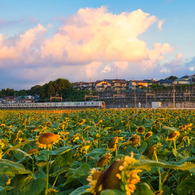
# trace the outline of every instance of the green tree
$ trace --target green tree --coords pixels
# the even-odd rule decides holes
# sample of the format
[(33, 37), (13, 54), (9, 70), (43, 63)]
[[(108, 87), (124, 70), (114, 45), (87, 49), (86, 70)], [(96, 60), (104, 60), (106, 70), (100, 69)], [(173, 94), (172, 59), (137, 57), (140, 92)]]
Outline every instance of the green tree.
[(42, 86), (38, 85), (33, 86), (29, 91), (29, 94), (32, 95), (40, 95), (42, 90)]
[(175, 80), (179, 78), (176, 76), (171, 76), (164, 79), (167, 80)]

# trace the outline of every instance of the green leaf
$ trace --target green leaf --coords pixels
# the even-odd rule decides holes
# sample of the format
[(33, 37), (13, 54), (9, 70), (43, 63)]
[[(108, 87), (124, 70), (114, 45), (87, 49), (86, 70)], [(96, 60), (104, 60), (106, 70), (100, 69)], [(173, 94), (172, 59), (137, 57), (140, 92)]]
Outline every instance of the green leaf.
[(40, 153), (46, 155), (57, 155), (65, 153), (71, 150), (71, 146), (65, 146), (58, 149), (54, 150), (43, 150), (38, 153)]
[(134, 194), (132, 195), (154, 195), (153, 191), (152, 190), (148, 184), (146, 183), (138, 183), (136, 186), (136, 190)]
[(147, 142), (143, 141), (145, 142), (142, 142), (142, 143), (139, 149), (138, 150), (140, 154), (141, 152), (141, 154), (145, 151), (148, 146)]
[(180, 165), (173, 164), (162, 162), (152, 161), (154, 160), (139, 159), (141, 160), (139, 160), (135, 163), (135, 167), (138, 168), (147, 170), (151, 170), (152, 167), (159, 167), (172, 169), (179, 170), (184, 170), (182, 171), (188, 170), (192, 172), (194, 172), (195, 166), (195, 164), (194, 164), (190, 162), (185, 162), (184, 164)]
[(83, 164), (77, 169), (75, 171), (73, 174), (74, 175), (69, 176), (64, 185), (66, 185), (76, 180), (82, 181), (80, 179), (84, 178), (86, 182), (86, 177), (88, 176), (90, 171), (90, 166), (89, 168), (88, 164), (85, 163)]
[(103, 190), (100, 195), (126, 195), (126, 193), (119, 190), (113, 189), (106, 189), (108, 190)]
[(45, 166), (46, 166), (47, 162), (45, 161), (39, 161), (41, 162), (37, 162), (36, 165), (40, 167)]
[(173, 131), (173, 132), (179, 129), (176, 128), (174, 127), (163, 126), (162, 129), (165, 130)]
[(58, 171), (57, 170), (62, 168), (63, 167), (71, 166), (74, 160), (72, 157), (71, 152), (70, 150), (69, 152), (67, 152), (57, 156), (55, 159), (54, 163), (52, 165), (52, 169), (53, 167), (54, 171)]
[(106, 153), (107, 151), (107, 149), (106, 148), (103, 148), (99, 149), (95, 149), (91, 151), (91, 152), (84, 156), (95, 156), (93, 155), (97, 156), (98, 154), (98, 156)]
[(177, 151), (174, 149), (172, 149), (172, 152), (175, 157), (177, 157)]
[(8, 153), (9, 153), (9, 151), (15, 150), (29, 143), (35, 141), (33, 140), (25, 140), (25, 141), (18, 144), (14, 146), (13, 147), (10, 143), (11, 148), (10, 148), (5, 152)]
[(63, 173), (68, 171), (70, 168), (68, 167), (63, 167), (59, 169), (50, 175), (51, 177), (55, 177)]
[(17, 151), (24, 154), (24, 156), (26, 156), (32, 159), (32, 158), (29, 154), (24, 151), (20, 149), (16, 149), (16, 151)]
[(163, 185), (162, 189), (163, 191), (163, 195), (171, 195), (171, 192), (170, 187), (166, 186), (168, 185)]
[(8, 175), (13, 176), (17, 174), (32, 174), (30, 170), (26, 170), (23, 165), (12, 161), (10, 161), (6, 159), (0, 159), (0, 174), (4, 174)]
[(91, 187), (89, 185), (85, 185), (83, 186), (78, 188), (69, 194), (72, 195), (89, 195), (92, 193), (85, 191)]
[(177, 189), (178, 195), (187, 195), (191, 194), (192, 191), (192, 194), (195, 190), (195, 184), (194, 186), (195, 176), (193, 175), (191, 176), (189, 176), (185, 179), (178, 185), (176, 189)]
[(32, 177), (28, 177), (22, 176), (24, 177), (17, 177), (13, 182), (13, 183), (15, 187), (9, 194), (12, 195), (31, 195), (40, 194), (43, 190), (45, 187), (46, 183), (46, 179), (44, 178), (33, 179)]
[(104, 131), (112, 129), (114, 127), (106, 127), (102, 129), (104, 130)]

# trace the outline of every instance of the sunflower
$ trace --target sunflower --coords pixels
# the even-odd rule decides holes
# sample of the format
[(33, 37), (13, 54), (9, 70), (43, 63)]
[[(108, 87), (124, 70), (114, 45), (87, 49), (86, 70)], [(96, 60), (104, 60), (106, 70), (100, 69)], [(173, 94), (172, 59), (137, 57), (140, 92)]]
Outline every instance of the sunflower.
[(192, 129), (193, 123), (188, 123), (190, 124), (187, 124), (179, 126), (179, 131), (183, 131), (187, 130), (190, 131)]
[(74, 144), (78, 143), (77, 142), (77, 140), (84, 141), (83, 137), (81, 137), (83, 136), (78, 133), (77, 133), (72, 137), (71, 142)]
[(89, 181), (89, 185), (92, 186), (88, 189), (86, 190), (88, 191), (95, 195), (96, 195), (95, 186), (96, 188), (98, 178), (99, 178), (102, 173), (102, 172), (97, 170), (94, 168), (93, 168), (90, 173), (92, 174), (88, 176), (87, 181)]
[(113, 154), (107, 153), (101, 157), (98, 161), (97, 163), (97, 167), (104, 167), (108, 164), (112, 157), (112, 155)]
[(123, 140), (123, 137), (115, 137), (111, 139), (108, 144), (107, 150), (111, 150), (113, 152), (117, 149), (118, 143)]
[(38, 138), (37, 136), (36, 142), (37, 146), (41, 148), (46, 148), (44, 149), (48, 148), (52, 148), (52, 145), (56, 143), (56, 142), (60, 140), (60, 136), (53, 133), (45, 133), (41, 134)]
[(1, 124), (0, 126), (5, 128), (7, 126), (5, 124)]
[(142, 170), (138, 169), (136, 170), (126, 171), (125, 174), (126, 172), (126, 176), (128, 179), (126, 180), (124, 179), (125, 188), (126, 192), (127, 195), (131, 195), (132, 192), (133, 194), (136, 189), (136, 186), (135, 185), (140, 182), (140, 176), (139, 178), (138, 173), (142, 172)]
[(154, 132), (151, 131), (147, 132), (144, 136), (144, 140), (148, 140), (153, 134), (153, 133)]
[(83, 119), (79, 121), (75, 126), (82, 125), (86, 122), (86, 119)]
[(52, 124), (49, 120), (47, 123), (46, 121), (46, 126), (51, 126)]
[(48, 190), (48, 194), (56, 194), (58, 191), (59, 193), (59, 191), (53, 188), (49, 188)]
[(0, 159), (2, 159), (3, 155), (3, 151), (1, 149), (0, 151)]
[(102, 190), (109, 189), (116, 189), (124, 191), (127, 195), (130, 195), (135, 191), (136, 187), (135, 185), (140, 181), (138, 174), (142, 171), (138, 169), (132, 169), (132, 168), (136, 161), (137, 160), (133, 158), (133, 153), (132, 151), (131, 156), (127, 156), (122, 160), (118, 160), (113, 163), (106, 171), (102, 172), (95, 170), (97, 169), (92, 169), (91, 173), (93, 173), (88, 177), (89, 185), (91, 185), (91, 187), (86, 191), (90, 191), (92, 194), (96, 195), (100, 195)]
[(87, 154), (89, 150), (89, 149), (91, 146), (91, 145), (90, 141), (85, 141), (87, 142), (82, 142), (78, 149), (80, 153), (85, 154)]
[(163, 190), (159, 191), (155, 191), (154, 194), (155, 195), (162, 195), (163, 194)]
[(136, 131), (138, 135), (139, 134), (144, 134), (145, 132), (145, 127), (141, 126), (139, 127), (138, 127)]
[(92, 126), (88, 126), (84, 128), (84, 131), (87, 132), (91, 127)]
[(95, 124), (95, 128), (96, 127), (101, 123), (104, 121), (101, 120)]
[(173, 132), (168, 135), (167, 140), (172, 141), (172, 140), (176, 140), (178, 136), (180, 136), (179, 130), (178, 132), (177, 130)]
[(115, 134), (117, 134), (121, 132), (121, 130), (117, 130), (112, 132)]
[(136, 135), (138, 134), (134, 134), (127, 140), (130, 141), (131, 141), (131, 145), (137, 147), (139, 144), (140, 146), (140, 136)]
[(61, 131), (60, 133), (65, 136), (70, 134), (68, 133), (70, 132), (65, 132)]
[(162, 145), (161, 143), (156, 143), (158, 144), (154, 144), (148, 148), (147, 152), (147, 156), (148, 158), (152, 158), (154, 153), (160, 149), (161, 149)]

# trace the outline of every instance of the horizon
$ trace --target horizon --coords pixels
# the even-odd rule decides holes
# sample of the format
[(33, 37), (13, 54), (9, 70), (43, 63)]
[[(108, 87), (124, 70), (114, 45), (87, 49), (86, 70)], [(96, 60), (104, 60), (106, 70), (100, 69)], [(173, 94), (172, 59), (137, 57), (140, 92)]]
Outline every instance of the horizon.
[(63, 78), (68, 79), (71, 83), (80, 81), (89, 82), (92, 80), (104, 80), (104, 78), (122, 78), (126, 80), (137, 80), (141, 78), (158, 80), (166, 78), (173, 75), (179, 78), (185, 75), (193, 75), (195, 72), (195, 56), (194, 52), (195, 42), (194, 35), (195, 27), (194, 14), (195, 1), (190, 0), (186, 2), (182, 0), (161, 0), (157, 2), (153, 0), (148, 0), (146, 5), (143, 0), (136, 1), (122, 0), (119, 2), (100, 0), (73, 1), (53, 2), (52, 0), (30, 1), (19, 0), (15, 2), (8, 0), (5, 2), (0, 0), (0, 89), (12, 89), (16, 90), (29, 89), (36, 85), (42, 85), (58, 78)]
[[(174, 75), (171, 75), (165, 78), (159, 79), (156, 80), (152, 78), (150, 79), (145, 78), (143, 79), (133, 79), (129, 80), (121, 78), (117, 78), (109, 79), (107, 78), (99, 80), (101, 79), (97, 79), (96, 81), (79, 81), (71, 82), (68, 80), (71, 84), (79, 82), (83, 82), (90, 83), (90, 82), (94, 83), (98, 81), (114, 80), (124, 80), (128, 82), (131, 81), (141, 81), (154, 80), (154, 82), (157, 82), (161, 80), (165, 80), (170, 77), (173, 76), (173, 77), (177, 77), (178, 76)], [(29, 90), (33, 87), (38, 85), (40, 84), (36, 84), (27, 89), (13, 89), (15, 91), (25, 90)], [(57, 80), (58, 79), (67, 79), (65, 78), (57, 78), (53, 80), (50, 80), (53, 82)], [(12, 90), (12, 88), (4, 88), (0, 89), (1, 92), (2, 90), (3, 89), (10, 89)], [(51, 81), (47, 81), (49, 82), (40, 85), (41, 87), (45, 84), (47, 84)], [(184, 76), (193, 76), (191, 75), (183, 75), (182, 77)], [(180, 77), (179, 77), (177, 78), (182, 78)]]

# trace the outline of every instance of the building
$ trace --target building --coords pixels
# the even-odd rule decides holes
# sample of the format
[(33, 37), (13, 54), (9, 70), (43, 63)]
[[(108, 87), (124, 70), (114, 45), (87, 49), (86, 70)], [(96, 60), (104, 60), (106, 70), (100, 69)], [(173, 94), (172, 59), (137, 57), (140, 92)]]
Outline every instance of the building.
[(189, 76), (186, 75), (173, 81), (173, 84), (176, 85), (185, 85), (190, 83), (189, 80)]
[(96, 88), (95, 86), (96, 91), (101, 92), (106, 91), (104, 90), (111, 91), (111, 83), (107, 82), (109, 81), (104, 80), (102, 81), (96, 81)]
[(112, 87), (112, 91), (116, 91), (125, 90), (127, 89), (127, 81), (120, 79), (114, 79), (116, 80), (112, 80), (112, 85), (111, 83)]
[(154, 80), (130, 80), (129, 83), (129, 89), (141, 89), (146, 88), (150, 86), (154, 83)]
[(168, 80), (162, 79), (156, 82), (158, 86), (159, 85), (168, 86), (172, 86), (174, 80)]
[(195, 74), (190, 76), (189, 75), (188, 82), (189, 80), (189, 84), (194, 84), (195, 82)]
[(82, 90), (86, 90), (93, 91), (95, 90), (96, 83), (94, 82), (86, 82), (80, 81), (82, 82), (77, 82), (72, 84), (74, 89)]

